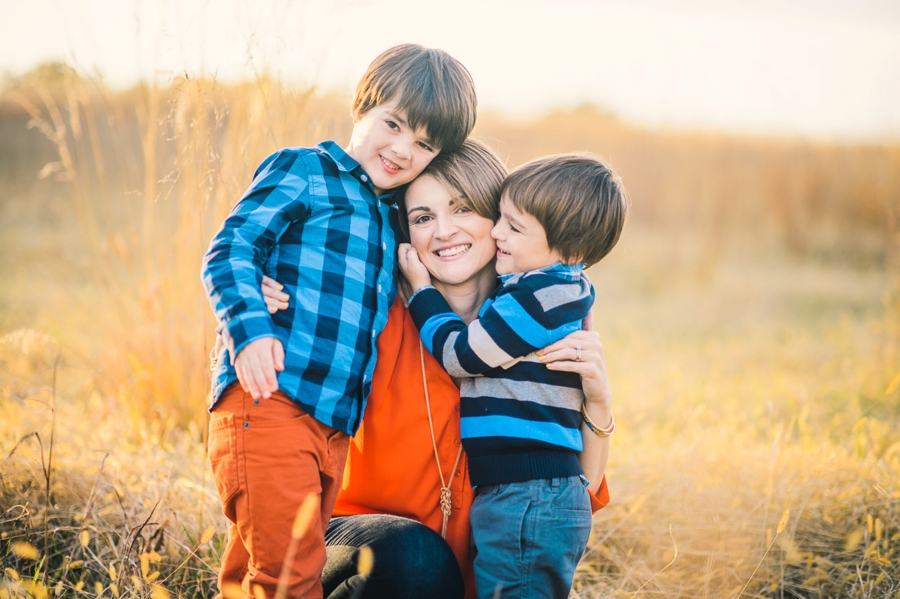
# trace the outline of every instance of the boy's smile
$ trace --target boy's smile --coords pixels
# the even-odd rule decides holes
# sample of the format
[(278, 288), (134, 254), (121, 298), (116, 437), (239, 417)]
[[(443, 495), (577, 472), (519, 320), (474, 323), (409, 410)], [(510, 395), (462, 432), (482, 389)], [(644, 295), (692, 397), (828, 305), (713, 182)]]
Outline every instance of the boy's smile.
[(549, 247), (544, 228), (534, 216), (518, 210), (508, 198), (504, 195), (500, 203), (500, 217), (491, 232), (492, 237), (497, 241), (497, 254), (496, 269), (498, 274), (502, 275), (526, 272), (548, 266), (562, 261), (557, 251)]
[(399, 109), (396, 100), (376, 106), (365, 113), (356, 117), (350, 143), (346, 149), (348, 154), (357, 160), (370, 178), (375, 189), (379, 195), (414, 180), (439, 152), (439, 148), (431, 141), (423, 127), (413, 130), (408, 124), (405, 113)]

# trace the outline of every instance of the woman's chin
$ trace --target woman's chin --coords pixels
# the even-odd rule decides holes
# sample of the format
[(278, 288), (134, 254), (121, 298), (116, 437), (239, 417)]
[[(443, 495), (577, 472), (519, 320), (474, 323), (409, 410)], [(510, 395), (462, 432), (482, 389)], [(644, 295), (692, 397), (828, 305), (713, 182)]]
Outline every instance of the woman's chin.
[(477, 282), (484, 278), (496, 278), (496, 273), (492, 262), (480, 268), (474, 268), (470, 266), (460, 265), (457, 269), (448, 265), (443, 265), (439, 268), (430, 271), (434, 282), (445, 285), (454, 286)]

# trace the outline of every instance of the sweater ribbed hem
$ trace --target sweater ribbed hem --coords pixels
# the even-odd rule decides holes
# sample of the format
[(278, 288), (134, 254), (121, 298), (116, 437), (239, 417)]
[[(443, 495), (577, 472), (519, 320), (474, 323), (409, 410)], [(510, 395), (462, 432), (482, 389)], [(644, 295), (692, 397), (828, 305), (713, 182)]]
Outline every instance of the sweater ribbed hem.
[(467, 455), (470, 478), (472, 486), (521, 482), (538, 479), (583, 475), (583, 471), (575, 453), (564, 451), (545, 450), (480, 456)]
[(452, 312), (444, 297), (437, 290), (433, 288), (425, 288), (416, 293), (409, 304), (409, 312), (419, 330), (423, 328), (429, 318), (441, 314)]

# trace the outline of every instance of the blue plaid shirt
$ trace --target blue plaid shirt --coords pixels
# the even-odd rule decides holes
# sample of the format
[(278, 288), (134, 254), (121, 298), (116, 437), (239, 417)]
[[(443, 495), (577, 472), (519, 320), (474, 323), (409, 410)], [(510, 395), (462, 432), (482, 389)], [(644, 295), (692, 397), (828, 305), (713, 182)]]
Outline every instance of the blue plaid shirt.
[[(226, 345), (214, 371), (210, 407), (214, 405), (227, 385), (238, 380), (233, 366), (234, 357), (249, 342), (266, 337), (279, 338), (285, 347), (285, 371), (278, 373), (278, 387), (318, 421), (351, 434), (358, 429), (370, 390), (376, 355), (376, 337), (386, 324), (388, 310), (395, 295), (396, 243), (395, 239), (396, 209), (389, 196), (376, 197), (371, 181), (360, 165), (334, 142), (326, 141), (314, 148), (284, 148), (265, 159), (256, 172), (251, 185), (212, 240), (203, 263), (203, 281)], [(290, 298), (288, 309), (269, 315), (260, 289), (263, 274), (281, 282)]]

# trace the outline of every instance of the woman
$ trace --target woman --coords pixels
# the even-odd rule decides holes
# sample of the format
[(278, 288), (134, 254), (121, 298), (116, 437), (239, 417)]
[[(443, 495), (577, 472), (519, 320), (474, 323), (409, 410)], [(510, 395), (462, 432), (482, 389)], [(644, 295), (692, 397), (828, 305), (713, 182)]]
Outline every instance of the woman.
[[(343, 484), (326, 536), (328, 559), (323, 576), (324, 595), (333, 599), (348, 597), (364, 582), (357, 574), (356, 556), (361, 545), (371, 546), (375, 556), (374, 569), (365, 584), (365, 597), (473, 597), (468, 512), (474, 497), (459, 436), (459, 389), (421, 344), (417, 330), (402, 301), (397, 301), (390, 310), (388, 323), (378, 340), (378, 359), (362, 427), (352, 441)], [(497, 279), (493, 264), (497, 249), (490, 233), (498, 213), (498, 189), (507, 172), (494, 154), (479, 142), (467, 141), (459, 152), (440, 155), (408, 188), (400, 204), (401, 226), (433, 277), (433, 284), (466, 323), (477, 317), (479, 308), (495, 287)], [(581, 373), (588, 412), (593, 421), (602, 425), (611, 422), (610, 395), (601, 346), (595, 332), (581, 330), (542, 351), (547, 368)], [(610, 440), (590, 433), (585, 425), (581, 461), (590, 484), (592, 506), (596, 510), (609, 502), (604, 476)], [(287, 297), (269, 280), (263, 287), (271, 311), (287, 308)]]

